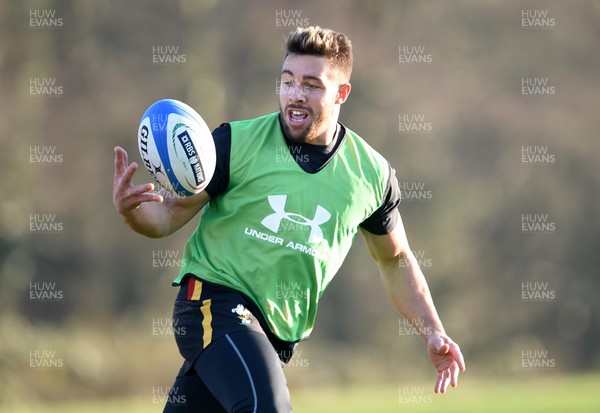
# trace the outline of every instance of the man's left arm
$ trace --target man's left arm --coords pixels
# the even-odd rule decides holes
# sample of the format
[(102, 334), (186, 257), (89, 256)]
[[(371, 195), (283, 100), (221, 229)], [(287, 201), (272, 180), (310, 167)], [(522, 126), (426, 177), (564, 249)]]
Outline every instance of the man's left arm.
[(459, 371), (465, 371), (465, 363), (459, 346), (447, 336), (436, 310), (425, 278), (414, 255), (410, 250), (401, 218), (398, 215), (398, 221), (394, 228), (389, 234), (381, 235), (375, 235), (361, 227), (361, 232), (365, 238), (368, 248), (378, 266), (384, 286), (395, 306), (405, 318), (418, 328), (420, 335), (427, 343), (429, 357), (439, 373), (434, 389), (436, 393), (444, 393), (450, 383), (453, 387), (457, 386)]

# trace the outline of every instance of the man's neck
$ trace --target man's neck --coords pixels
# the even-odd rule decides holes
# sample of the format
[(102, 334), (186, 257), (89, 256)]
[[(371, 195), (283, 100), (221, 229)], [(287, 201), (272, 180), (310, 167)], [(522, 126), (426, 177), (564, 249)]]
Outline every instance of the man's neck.
[(314, 139), (310, 141), (305, 143), (314, 145), (327, 146), (331, 144), (335, 139), (337, 135), (338, 127), (337, 117), (331, 121), (333, 122), (329, 126), (326, 131)]

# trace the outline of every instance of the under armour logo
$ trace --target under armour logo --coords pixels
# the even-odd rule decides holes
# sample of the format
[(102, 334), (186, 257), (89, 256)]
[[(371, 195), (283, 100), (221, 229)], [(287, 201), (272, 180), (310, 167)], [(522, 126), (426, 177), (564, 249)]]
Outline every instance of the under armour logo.
[(274, 213), (267, 216), (260, 223), (275, 233), (279, 232), (280, 222), (284, 219), (300, 225), (308, 226), (311, 228), (308, 243), (317, 243), (323, 240), (323, 234), (320, 225), (326, 222), (330, 219), (331, 215), (326, 209), (319, 205), (317, 205), (314, 217), (312, 220), (299, 214), (284, 211), (286, 205), (287, 195), (269, 195), (268, 201)]

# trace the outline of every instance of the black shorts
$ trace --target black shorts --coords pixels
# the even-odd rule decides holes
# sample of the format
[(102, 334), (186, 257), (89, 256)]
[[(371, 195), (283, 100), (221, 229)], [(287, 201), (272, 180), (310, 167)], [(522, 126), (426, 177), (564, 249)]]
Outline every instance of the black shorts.
[(175, 338), (184, 362), (168, 397), (164, 412), (291, 412), (289, 394), (282, 369), (283, 364), (291, 359), (296, 343), (281, 341), (270, 332), (261, 313), (246, 295), (229, 288), (188, 276), (183, 279), (174, 307), (173, 320)]
[(269, 329), (266, 322), (254, 303), (244, 294), (230, 288), (205, 281), (192, 276), (186, 276), (183, 280), (175, 303), (173, 315), (173, 325), (186, 328), (175, 328), (175, 337), (180, 353), (188, 364), (188, 371), (196, 359), (211, 342), (229, 333), (254, 331), (266, 335), (282, 362), (287, 363), (292, 357), (296, 343), (283, 341), (277, 338)]

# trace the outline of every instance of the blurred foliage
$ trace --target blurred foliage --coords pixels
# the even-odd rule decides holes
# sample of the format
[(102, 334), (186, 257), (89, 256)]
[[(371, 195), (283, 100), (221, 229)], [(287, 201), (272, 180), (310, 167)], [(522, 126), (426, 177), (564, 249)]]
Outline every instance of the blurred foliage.
[[(412, 247), (430, 260), (425, 272), (448, 333), (462, 345), (472, 375), (522, 375), (521, 351), (547, 349), (560, 372), (596, 369), (600, 366), (599, 270), (600, 266), (599, 130), (600, 8), (598, 1), (435, 1), (351, 0), (291, 2), (126, 0), (116, 3), (81, 0), (26, 0), (0, 3), (0, 136), (1, 140), (0, 291), (0, 400), (43, 399), (150, 393), (153, 386), (169, 386), (181, 362), (172, 338), (152, 335), (153, 320), (169, 318), (175, 290), (169, 285), (177, 269), (154, 268), (153, 254), (170, 251), (181, 256), (185, 241), (193, 231), (196, 220), (169, 238), (154, 241), (140, 237), (125, 226), (111, 203), (114, 145), (122, 145), (139, 162), (135, 132), (142, 113), (154, 101), (168, 96), (190, 103), (213, 128), (225, 121), (248, 118), (277, 110), (276, 83), (282, 59), (282, 39), (291, 27), (277, 26), (277, 11), (300, 13), (303, 20), (347, 33), (353, 42), (355, 57), (351, 99), (342, 107), (341, 121), (362, 135), (391, 162), (401, 183), (423, 183), (432, 196), (428, 201), (403, 200), (400, 208)], [(286, 369), (292, 385), (434, 377), (420, 338), (399, 335), (399, 317), (387, 298), (360, 236), (340, 273), (323, 299), (314, 336), (300, 347), (307, 368)], [(46, 371), (29, 368), (30, 350), (52, 349), (65, 360), (63, 369)], [(545, 97), (526, 97), (521, 94), (521, 78), (547, 77), (557, 94)], [(556, 229), (552, 233), (522, 233), (521, 214), (548, 214)], [(521, 162), (522, 146), (546, 146), (557, 160), (549, 165), (526, 165)], [(546, 10), (557, 24), (549, 29), (521, 28), (521, 12), (525, 10)], [(420, 45), (433, 57), (430, 65), (399, 64), (399, 46)], [(548, 302), (523, 301), (521, 283), (546, 282), (556, 297)], [(30, 300), (30, 283), (54, 282), (64, 297), (56, 302)], [(426, 133), (401, 133), (399, 114), (423, 114), (433, 129)], [(186, 62), (167, 65), (153, 64), (153, 47), (175, 45)], [(63, 229), (57, 233), (31, 232), (31, 215), (54, 214)], [(35, 78), (54, 79), (64, 92), (58, 97), (31, 95), (30, 82)], [(30, 27), (31, 10), (53, 10), (63, 24), (52, 29)], [(57, 166), (30, 162), (31, 147), (53, 148), (63, 159)], [(135, 181), (147, 181), (149, 176), (140, 170)]]

